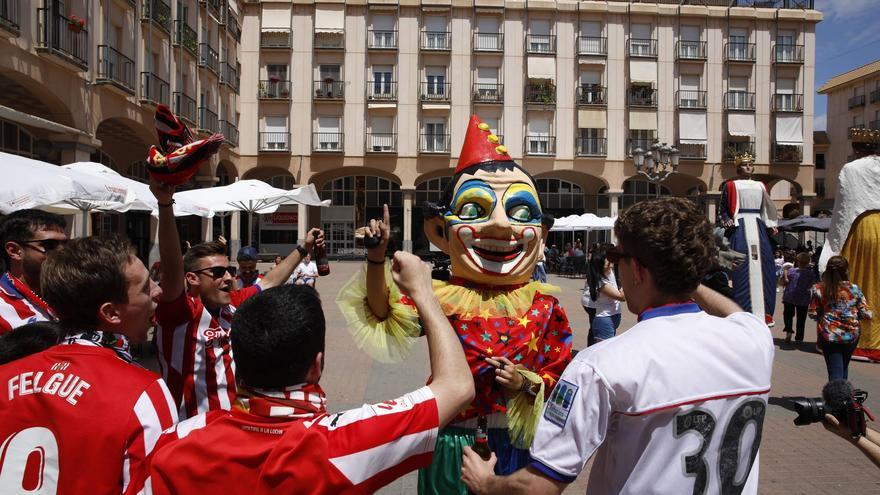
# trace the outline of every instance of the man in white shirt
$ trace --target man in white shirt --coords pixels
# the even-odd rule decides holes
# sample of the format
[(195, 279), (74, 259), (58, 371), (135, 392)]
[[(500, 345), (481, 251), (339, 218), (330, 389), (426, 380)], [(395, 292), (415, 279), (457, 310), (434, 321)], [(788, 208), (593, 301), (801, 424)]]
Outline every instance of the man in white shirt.
[(317, 265), (311, 258), (311, 254), (306, 254), (302, 261), (295, 269), (288, 283), (292, 283), (298, 285), (306, 285), (314, 288), (318, 275)]
[(629, 310), (639, 315), (639, 322), (624, 334), (581, 351), (567, 368), (548, 399), (530, 451), (530, 466), (504, 478), (491, 473), (495, 460), (483, 461), (472, 451), (466, 448), (461, 478), (477, 494), (559, 494), (573, 481), (595, 453), (589, 481), (589, 493), (663, 494), (758, 493), (758, 454), (771, 377), (774, 349), (771, 334), (762, 319), (743, 311), (735, 303), (698, 284), (717, 254), (711, 229), (703, 214), (690, 202), (681, 198), (664, 198), (636, 204), (619, 217), (614, 230), (621, 244), (606, 255), (617, 263)]

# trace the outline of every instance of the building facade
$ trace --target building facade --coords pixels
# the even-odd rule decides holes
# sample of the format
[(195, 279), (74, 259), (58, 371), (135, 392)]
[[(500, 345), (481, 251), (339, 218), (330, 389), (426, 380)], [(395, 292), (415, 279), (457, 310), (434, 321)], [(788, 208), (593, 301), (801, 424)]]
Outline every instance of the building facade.
[(880, 129), (880, 59), (863, 66), (833, 77), (818, 89), (818, 93), (827, 96), (827, 137), (829, 144), (825, 157), (826, 163), (826, 172), (824, 185), (826, 202), (832, 204), (837, 188), (837, 179), (842, 166), (853, 159), (853, 153), (849, 136), (849, 131), (854, 128)]
[[(221, 131), (227, 138), (218, 156), (201, 170), (193, 185), (215, 185), (219, 168), (233, 168), (238, 159), (240, 9), (236, 1), (160, 0), (1, 0), (0, 7), (0, 122), (3, 128), (0, 150), (59, 164), (93, 160), (109, 166), (121, 174), (143, 181), (147, 178), (144, 166), (149, 147), (158, 141), (153, 123), (156, 104), (167, 104), (201, 136)], [(148, 257), (156, 229), (147, 212), (118, 215), (93, 215), (94, 232), (127, 232), (144, 258)], [(199, 220), (183, 221), (184, 233), (193, 240), (203, 238), (205, 229)]]

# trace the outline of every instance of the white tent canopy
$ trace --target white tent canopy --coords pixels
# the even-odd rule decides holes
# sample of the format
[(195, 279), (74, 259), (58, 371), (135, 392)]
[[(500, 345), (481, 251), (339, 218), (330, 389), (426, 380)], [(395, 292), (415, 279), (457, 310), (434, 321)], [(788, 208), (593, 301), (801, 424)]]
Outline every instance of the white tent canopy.
[(617, 217), (600, 217), (592, 213), (585, 213), (581, 215), (572, 215), (558, 219), (556, 221), (550, 232), (592, 231), (593, 230), (612, 230)]

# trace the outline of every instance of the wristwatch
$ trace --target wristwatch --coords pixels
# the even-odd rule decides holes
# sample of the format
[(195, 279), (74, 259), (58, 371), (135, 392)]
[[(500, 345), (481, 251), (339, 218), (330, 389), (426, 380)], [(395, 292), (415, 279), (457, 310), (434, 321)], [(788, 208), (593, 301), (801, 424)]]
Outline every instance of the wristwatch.
[(308, 252), (303, 246), (299, 245), (297, 245), (295, 249), (298, 251), (301, 256), (301, 258), (305, 257), (308, 253)]
[(534, 383), (532, 382), (522, 374), (523, 382), (520, 391), (529, 395), (532, 397), (536, 397), (540, 389), (540, 383)]

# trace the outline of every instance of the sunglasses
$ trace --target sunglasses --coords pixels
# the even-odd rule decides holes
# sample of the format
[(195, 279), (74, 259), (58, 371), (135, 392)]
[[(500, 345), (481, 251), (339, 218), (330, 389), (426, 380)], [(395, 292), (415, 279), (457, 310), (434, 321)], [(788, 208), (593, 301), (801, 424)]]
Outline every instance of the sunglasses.
[[(47, 254), (49, 252), (58, 250), (66, 246), (68, 239), (44, 239), (40, 240), (18, 240), (13, 242), (29, 247), (43, 254)], [(42, 249), (34, 246), (31, 244), (38, 244)]]
[(620, 262), (620, 260), (627, 258), (632, 258), (635, 256), (622, 251), (618, 250), (618, 247), (613, 249), (607, 250), (605, 254), (606, 260), (616, 264)]
[(223, 278), (227, 272), (231, 275), (235, 274), (232, 267), (226, 266), (213, 266), (193, 271), (192, 273), (200, 274), (201, 273), (210, 271), (210, 276), (215, 279)]

